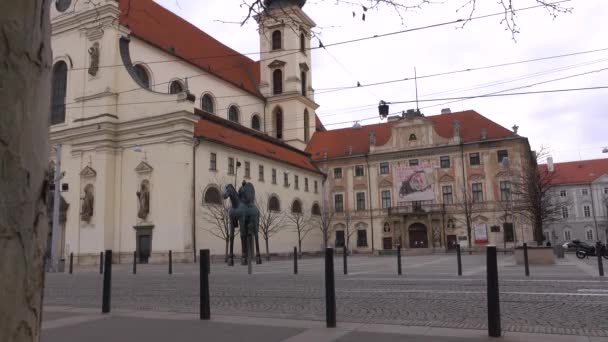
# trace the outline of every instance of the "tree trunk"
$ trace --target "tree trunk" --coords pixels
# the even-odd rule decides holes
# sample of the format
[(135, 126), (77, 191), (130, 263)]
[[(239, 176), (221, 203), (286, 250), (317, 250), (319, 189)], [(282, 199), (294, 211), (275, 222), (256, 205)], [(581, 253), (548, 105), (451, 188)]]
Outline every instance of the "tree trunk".
[(228, 262), (229, 256), (229, 243), (230, 239), (228, 237), (225, 241), (225, 262)]
[(25, 342), (39, 341), (42, 313), (42, 291), (44, 283), (44, 250), (49, 223), (46, 213), (46, 190), (45, 173), (48, 163), (48, 140), (50, 101), (50, 66), (52, 62), (50, 42), (49, 3), (42, 0), (28, 1), (4, 1), (0, 3), (0, 51), (2, 58), (0, 69), (0, 170), (0, 252), (0, 341)]
[(269, 241), (268, 237), (265, 237), (265, 244), (267, 259), (267, 261), (270, 261), (269, 246)]
[(301, 259), (302, 257), (302, 251), (301, 244), (302, 240), (301, 237), (301, 233), (299, 229), (298, 230), (298, 258)]

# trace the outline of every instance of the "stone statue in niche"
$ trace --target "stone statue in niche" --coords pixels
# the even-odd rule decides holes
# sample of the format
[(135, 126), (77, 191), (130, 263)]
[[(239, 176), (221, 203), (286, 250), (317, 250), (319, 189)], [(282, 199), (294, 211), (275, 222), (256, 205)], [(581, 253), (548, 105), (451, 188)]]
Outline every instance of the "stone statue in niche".
[(94, 211), (94, 188), (92, 184), (87, 184), (84, 189), (84, 194), (82, 206), (81, 211), (81, 220), (85, 222), (89, 223), (93, 215)]
[(138, 199), (138, 217), (143, 220), (146, 219), (149, 213), (150, 195), (149, 183), (146, 179), (140, 183), (140, 190), (136, 192)]
[(99, 44), (100, 43), (96, 42), (89, 48), (88, 52), (90, 56), (90, 65), (88, 69), (88, 73), (92, 76), (96, 76), (98, 72), (99, 68), (99, 64), (100, 52)]

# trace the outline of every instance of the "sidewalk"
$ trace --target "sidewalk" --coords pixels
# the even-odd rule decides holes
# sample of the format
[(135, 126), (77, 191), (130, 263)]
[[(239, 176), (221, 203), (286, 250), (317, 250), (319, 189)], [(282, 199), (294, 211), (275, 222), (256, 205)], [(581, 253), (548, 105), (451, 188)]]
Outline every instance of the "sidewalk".
[(197, 341), (228, 342), (255, 341), (272, 342), (412, 342), (500, 341), (508, 342), (523, 341), (546, 342), (578, 341), (583, 342), (608, 342), (608, 337), (596, 337), (534, 334), (506, 332), (501, 339), (489, 338), (485, 330), (454, 329), (356, 323), (339, 323), (337, 328), (327, 329), (324, 322), (216, 315), (209, 321), (199, 321), (195, 315), (189, 314), (162, 312), (115, 310), (111, 314), (103, 315), (96, 309), (64, 307), (45, 307), (42, 329), (42, 342), (69, 342), (73, 341), (100, 342), (104, 341), (123, 342), (143, 341), (150, 342), (192, 342)]

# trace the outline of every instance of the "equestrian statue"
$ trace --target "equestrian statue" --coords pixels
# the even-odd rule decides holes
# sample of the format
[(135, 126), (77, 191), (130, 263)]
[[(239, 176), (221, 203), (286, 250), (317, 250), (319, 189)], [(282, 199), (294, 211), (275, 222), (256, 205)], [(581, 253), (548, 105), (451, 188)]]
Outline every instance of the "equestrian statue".
[[(231, 207), (228, 212), (230, 225), (230, 253), (228, 262), (229, 266), (234, 266), (234, 254), (233, 252), (235, 227), (239, 227), (242, 249), (241, 264), (247, 266), (250, 249), (254, 247), (249, 244), (249, 241), (255, 240), (256, 256), (256, 264), (261, 264), (262, 262), (260, 254), (258, 234), (259, 228), (259, 211), (255, 204), (255, 190), (253, 185), (244, 180), (238, 192), (232, 184), (226, 184), (223, 195), (224, 199), (229, 198), (231, 203)], [(251, 240), (247, 239), (251, 236)]]

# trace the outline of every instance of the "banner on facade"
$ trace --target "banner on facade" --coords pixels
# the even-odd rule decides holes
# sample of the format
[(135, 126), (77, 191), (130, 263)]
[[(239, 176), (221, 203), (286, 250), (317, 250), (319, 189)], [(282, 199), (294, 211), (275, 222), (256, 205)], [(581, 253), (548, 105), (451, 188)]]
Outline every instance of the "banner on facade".
[(421, 166), (399, 166), (395, 168), (394, 179), (395, 192), (397, 195), (397, 202), (425, 201), (432, 200), (435, 198), (433, 182), (433, 168), (429, 165), (423, 165)]
[(474, 224), (475, 243), (487, 243), (488, 241), (487, 226), (486, 224), (479, 223), (481, 224)]

